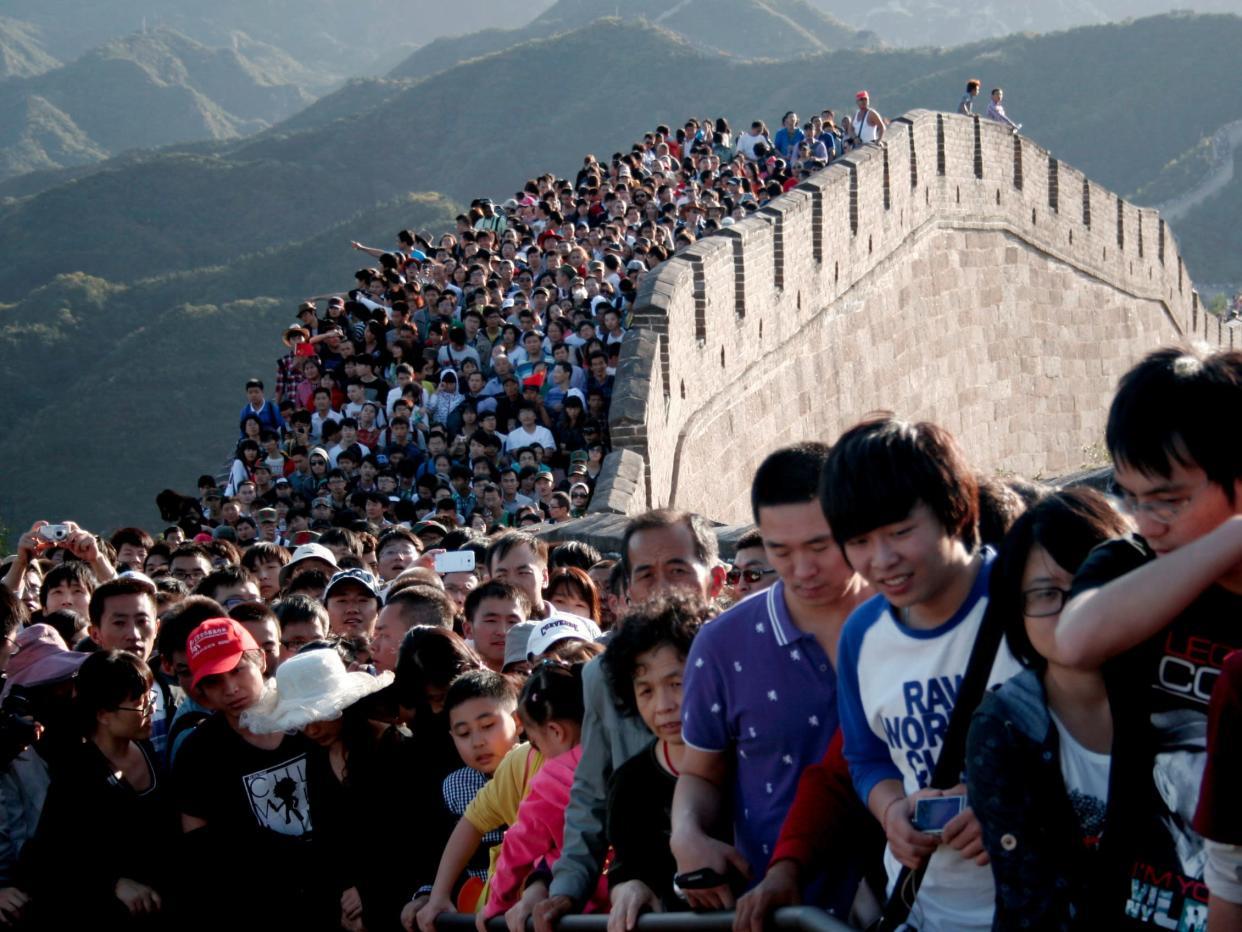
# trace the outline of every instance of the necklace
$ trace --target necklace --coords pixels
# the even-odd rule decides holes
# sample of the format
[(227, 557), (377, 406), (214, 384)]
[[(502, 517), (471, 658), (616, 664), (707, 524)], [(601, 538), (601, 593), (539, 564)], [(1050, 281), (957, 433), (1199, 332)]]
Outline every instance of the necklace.
[(669, 744), (666, 742), (662, 742), (664, 760), (668, 770), (672, 773), (673, 776), (678, 777), (680, 774), (679, 770), (673, 764), (669, 750)]

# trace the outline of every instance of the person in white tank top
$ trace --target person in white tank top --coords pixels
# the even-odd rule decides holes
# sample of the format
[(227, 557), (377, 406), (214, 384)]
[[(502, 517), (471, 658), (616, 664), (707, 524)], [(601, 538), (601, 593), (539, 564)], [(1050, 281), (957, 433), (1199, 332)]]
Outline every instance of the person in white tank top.
[(869, 108), (869, 95), (867, 91), (863, 90), (856, 95), (858, 110), (853, 120), (853, 131), (859, 144), (877, 143), (883, 138), (885, 128), (883, 119), (879, 113)]

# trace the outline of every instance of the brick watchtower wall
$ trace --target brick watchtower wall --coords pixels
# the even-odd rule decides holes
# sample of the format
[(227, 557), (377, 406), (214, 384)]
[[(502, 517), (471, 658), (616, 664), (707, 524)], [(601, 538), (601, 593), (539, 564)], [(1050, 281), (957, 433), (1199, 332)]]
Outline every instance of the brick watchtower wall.
[(853, 152), (747, 219), (688, 248), (650, 274), (639, 291), (632, 331), (623, 347), (610, 420), (615, 448), (592, 511), (631, 513), (656, 505), (676, 505), (725, 521), (748, 521), (749, 480), (762, 457), (780, 445), (809, 437), (830, 440), (867, 412), (884, 407), (908, 419), (933, 419), (955, 432), (978, 467), (1046, 477), (1077, 470), (1099, 450), (1109, 400), (1119, 376), (1147, 350), (1196, 338), (1230, 347), (1234, 331), (1202, 310), (1170, 231), (1155, 211), (1129, 205), (1025, 138), (981, 118), (915, 110), (893, 121), (881, 145)]

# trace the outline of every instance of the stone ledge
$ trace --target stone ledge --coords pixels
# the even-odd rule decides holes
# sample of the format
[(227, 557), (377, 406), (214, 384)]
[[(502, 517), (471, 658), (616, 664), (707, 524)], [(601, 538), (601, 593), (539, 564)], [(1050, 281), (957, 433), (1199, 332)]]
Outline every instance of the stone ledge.
[(605, 458), (589, 508), (589, 515), (608, 514), (627, 516), (639, 513), (647, 509), (645, 489), (645, 464), (642, 456), (631, 449), (618, 449), (608, 454)]

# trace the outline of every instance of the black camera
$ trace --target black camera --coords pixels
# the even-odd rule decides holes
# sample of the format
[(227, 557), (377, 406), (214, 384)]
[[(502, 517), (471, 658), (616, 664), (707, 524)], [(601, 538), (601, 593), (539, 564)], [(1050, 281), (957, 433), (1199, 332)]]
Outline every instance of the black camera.
[(0, 769), (6, 769), (19, 754), (36, 741), (38, 730), (31, 699), (23, 688), (15, 686), (9, 692), (0, 706)]

